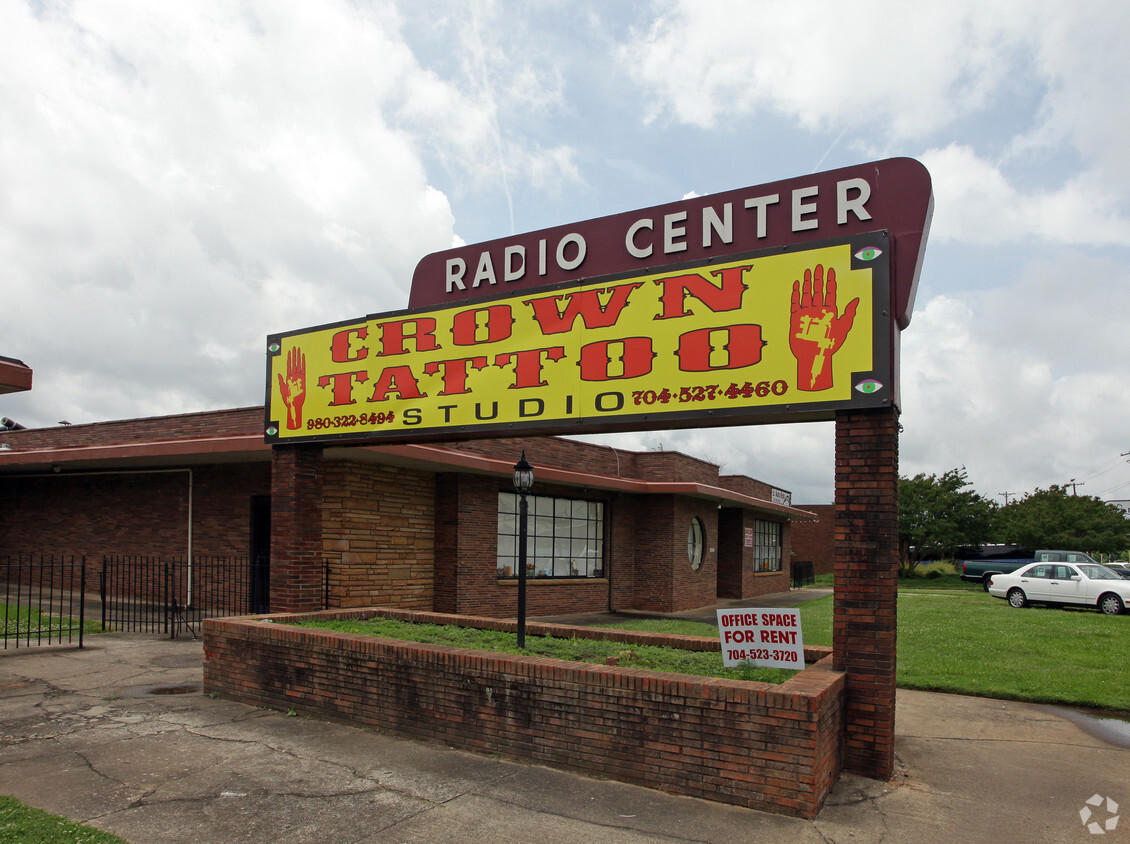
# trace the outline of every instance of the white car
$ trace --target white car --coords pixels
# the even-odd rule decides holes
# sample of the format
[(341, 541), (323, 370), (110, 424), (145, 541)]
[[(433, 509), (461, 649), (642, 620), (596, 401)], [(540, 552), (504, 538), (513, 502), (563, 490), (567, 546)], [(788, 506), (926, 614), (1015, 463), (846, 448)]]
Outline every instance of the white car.
[(993, 575), (987, 591), (993, 596), (1006, 599), (1012, 607), (1023, 608), (1030, 603), (1071, 604), (1096, 607), (1106, 614), (1114, 615), (1122, 613), (1130, 600), (1130, 582), (1105, 566), (1098, 564), (1034, 563), (1012, 573)]

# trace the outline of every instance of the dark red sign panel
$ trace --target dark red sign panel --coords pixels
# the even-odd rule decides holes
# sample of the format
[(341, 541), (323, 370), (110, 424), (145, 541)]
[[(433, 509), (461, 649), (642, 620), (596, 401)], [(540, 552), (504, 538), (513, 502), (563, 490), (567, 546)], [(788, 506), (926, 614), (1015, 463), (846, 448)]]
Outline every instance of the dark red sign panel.
[(414, 273), (409, 305), (411, 309), (449, 305), (468, 300), (525, 291), (602, 276), (643, 273), (655, 268), (720, 260), (730, 255), (882, 231), (890, 236), (893, 315), (900, 329), (909, 325), (932, 211), (930, 174), (916, 159), (896, 158), (681, 201), (433, 253), (420, 260)]

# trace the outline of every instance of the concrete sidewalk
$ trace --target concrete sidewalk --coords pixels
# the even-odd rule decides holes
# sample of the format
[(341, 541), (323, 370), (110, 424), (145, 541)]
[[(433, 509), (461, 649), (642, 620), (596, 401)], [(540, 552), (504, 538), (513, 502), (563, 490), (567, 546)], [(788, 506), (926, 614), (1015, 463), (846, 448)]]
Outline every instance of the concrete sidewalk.
[(1086, 807), (1093, 795), (1112, 798), (1130, 816), (1130, 751), (1096, 736), (1047, 707), (905, 690), (898, 694), (898, 775), (889, 783), (844, 776), (815, 821), (782, 817), (404, 740), (344, 725), (257, 709), (200, 694), (202, 651), (200, 642), (121, 634), (90, 636), (85, 650), (61, 647), (0, 652), (0, 793), (118, 834), (131, 842), (381, 842), (783, 842), (1069, 842), (1130, 840), (1130, 818), (1102, 837), (1088, 832), (1079, 815), (1084, 807), (1101, 823), (1110, 817), (1106, 805)]

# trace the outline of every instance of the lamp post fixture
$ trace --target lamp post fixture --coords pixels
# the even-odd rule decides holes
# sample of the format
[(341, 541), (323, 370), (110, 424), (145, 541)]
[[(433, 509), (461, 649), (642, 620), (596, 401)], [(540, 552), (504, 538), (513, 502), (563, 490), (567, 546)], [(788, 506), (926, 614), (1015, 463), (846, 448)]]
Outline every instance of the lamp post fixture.
[(513, 476), (514, 487), (520, 498), (519, 506), (518, 569), (518, 615), (517, 644), (520, 650), (525, 648), (526, 597), (528, 513), (527, 494), (531, 491), (534, 480), (533, 467), (527, 462), (524, 449), (520, 459), (514, 467)]

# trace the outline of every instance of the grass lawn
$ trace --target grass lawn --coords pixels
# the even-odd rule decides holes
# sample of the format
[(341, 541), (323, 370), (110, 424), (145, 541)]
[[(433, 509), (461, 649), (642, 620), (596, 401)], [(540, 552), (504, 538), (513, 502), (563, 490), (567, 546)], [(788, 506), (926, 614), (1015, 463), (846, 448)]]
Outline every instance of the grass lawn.
[[(316, 620), (297, 622), (297, 626), (429, 643), (501, 653), (547, 656), (565, 660), (603, 664), (608, 657), (617, 658), (620, 666), (695, 675), (780, 683), (797, 673), (793, 670), (752, 667), (724, 668), (721, 652), (698, 652), (604, 641), (547, 637), (527, 634), (525, 650), (517, 649), (516, 634), (472, 628), (416, 623), (376, 617), (364, 620)], [(717, 637), (716, 629), (701, 625), (707, 632), (690, 634)], [(657, 632), (657, 627), (648, 627), (649, 632)]]
[[(1126, 681), (1125, 655), (1130, 651), (1130, 615), (1106, 616), (1094, 610), (1030, 608), (1021, 611), (952, 575), (934, 578), (908, 578), (899, 582), (897, 683), (900, 687), (1047, 703), (1077, 705), (1130, 713), (1130, 685)], [(722, 669), (720, 653), (700, 654), (612, 643), (527, 636), (527, 653), (601, 663), (609, 656), (620, 657), (624, 666), (682, 673), (781, 682), (795, 672), (775, 669)], [(507, 653), (519, 653), (513, 634), (378, 620), (363, 622), (307, 622), (303, 625)], [(833, 597), (800, 603), (804, 644), (832, 646)], [(715, 625), (668, 619), (638, 619), (616, 625), (623, 629), (717, 637)], [(756, 597), (747, 606), (757, 607)]]
[[(0, 624), (4, 625), (6, 635), (11, 637), (26, 636), (30, 629), (33, 640), (40, 630), (45, 638), (50, 633), (56, 637), (60, 631), (65, 632), (71, 628), (77, 636), (79, 619), (43, 613), (38, 609), (10, 604), (0, 604)], [(99, 633), (103, 631), (100, 621), (86, 620), (83, 626), (84, 633)]]
[[(1130, 713), (1130, 685), (1126, 681), (1126, 655), (1130, 648), (1130, 615), (1106, 616), (1094, 610), (1030, 608), (1019, 610), (956, 578), (947, 586), (942, 578), (926, 580), (917, 578), (901, 581), (898, 602), (898, 651), (897, 682), (900, 687), (1038, 702), (1079, 705)], [(832, 596), (800, 604), (804, 644), (832, 646)], [(716, 636), (712, 625), (684, 623), (680, 628), (665, 623), (666, 632)], [(620, 625), (629, 629), (652, 629), (645, 620)]]
[(124, 840), (112, 834), (87, 827), (41, 810), (32, 808), (9, 796), (0, 796), (0, 842), (19, 842), (23, 844), (127, 844)]

